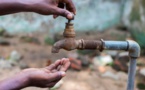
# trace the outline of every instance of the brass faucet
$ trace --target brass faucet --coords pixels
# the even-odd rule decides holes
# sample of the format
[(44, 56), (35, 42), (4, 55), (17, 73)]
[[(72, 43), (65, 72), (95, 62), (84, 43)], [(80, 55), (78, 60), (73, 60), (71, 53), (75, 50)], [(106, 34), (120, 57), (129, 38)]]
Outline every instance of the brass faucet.
[(68, 19), (68, 23), (67, 21), (63, 35), (64, 37), (65, 38), (55, 43), (52, 48), (52, 53), (58, 53), (60, 49), (64, 49), (68, 51), (78, 49), (96, 49), (100, 50), (104, 49), (102, 48), (103, 44), (102, 46), (102, 41), (92, 40), (82, 40), (84, 39), (76, 40), (75, 37), (75, 32), (73, 24), (70, 19), (69, 21)]

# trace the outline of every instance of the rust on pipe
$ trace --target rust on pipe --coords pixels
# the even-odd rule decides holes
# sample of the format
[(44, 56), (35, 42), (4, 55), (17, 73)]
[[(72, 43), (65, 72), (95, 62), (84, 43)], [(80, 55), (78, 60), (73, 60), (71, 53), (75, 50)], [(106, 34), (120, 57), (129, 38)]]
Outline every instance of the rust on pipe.
[(84, 40), (82, 39), (83, 48), (81, 49), (94, 49), (102, 51), (103, 49), (103, 42), (99, 40)]
[(82, 40), (84, 39), (79, 40), (76, 40), (73, 38), (66, 38), (64, 39), (59, 41), (55, 43), (52, 49), (52, 53), (58, 53), (60, 49), (63, 49), (68, 51), (78, 49), (82, 50), (85, 49), (92, 49), (93, 50), (94, 49), (102, 51), (103, 49), (103, 45), (102, 41), (96, 40), (90, 40), (92, 41), (88, 40)]
[(76, 40), (75, 37), (75, 32), (74, 28), (73, 23), (71, 23), (70, 19), (67, 24), (66, 22), (66, 24), (63, 35), (64, 37), (64, 39), (57, 42), (53, 45), (52, 49), (52, 53), (58, 53), (60, 49), (64, 49), (68, 51), (76, 49), (94, 49), (102, 51), (103, 49), (103, 42), (98, 40), (99, 41), (95, 40), (82, 40), (84, 39)]

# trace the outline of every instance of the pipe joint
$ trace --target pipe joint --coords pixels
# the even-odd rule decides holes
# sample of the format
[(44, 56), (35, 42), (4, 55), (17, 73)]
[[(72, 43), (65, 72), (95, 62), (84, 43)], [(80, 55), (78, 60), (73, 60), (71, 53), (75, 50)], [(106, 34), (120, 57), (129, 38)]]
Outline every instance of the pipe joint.
[(140, 55), (140, 47), (138, 43), (134, 41), (128, 40), (128, 46), (129, 56), (132, 58), (138, 58)]

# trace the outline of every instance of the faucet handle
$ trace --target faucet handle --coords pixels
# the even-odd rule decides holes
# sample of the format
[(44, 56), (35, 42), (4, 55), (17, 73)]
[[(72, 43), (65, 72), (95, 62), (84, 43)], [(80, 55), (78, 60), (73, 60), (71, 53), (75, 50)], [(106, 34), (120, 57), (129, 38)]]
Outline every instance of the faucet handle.
[(68, 23), (72, 23), (73, 22), (71, 21), (75, 19), (74, 14), (72, 19), (70, 19), (68, 19)]
[(63, 36), (67, 38), (74, 38), (75, 36), (75, 32), (74, 28), (73, 23), (66, 23), (66, 25), (64, 31)]
[(68, 23), (71, 23), (72, 21), (73, 20), (69, 20), (68, 18)]

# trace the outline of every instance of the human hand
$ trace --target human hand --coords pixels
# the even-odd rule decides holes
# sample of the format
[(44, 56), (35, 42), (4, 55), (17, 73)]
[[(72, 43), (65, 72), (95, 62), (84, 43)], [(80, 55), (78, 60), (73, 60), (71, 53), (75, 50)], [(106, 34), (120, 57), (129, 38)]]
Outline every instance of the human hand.
[(47, 87), (51, 88), (52, 87), (61, 79), (66, 75), (65, 73), (68, 68), (69, 68), (70, 64), (70, 63), (69, 59), (65, 58), (58, 60), (54, 63), (49, 66), (48, 66), (44, 68), (36, 69), (38, 68), (32, 68), (26, 69), (12, 77), (4, 80), (0, 81), (0, 90), (19, 90), (23, 88), (31, 86), (42, 87), (42, 88)]
[(70, 64), (69, 59), (64, 58), (60, 60), (58, 60), (54, 63), (49, 66), (48, 66), (44, 68), (39, 69), (35, 68), (33, 68), (27, 69), (21, 72), (24, 74), (29, 74), (27, 75), (29, 79), (28, 80), (29, 84), (28, 82), (28, 86), (44, 87), (48, 87), (50, 88), (54, 86), (59, 80), (65, 76), (65, 71), (69, 68)]
[[(54, 15), (54, 19), (55, 18), (60, 15), (61, 16), (63, 16), (67, 18), (68, 19), (73, 19), (74, 15), (73, 17), (73, 14), (76, 14), (76, 10), (74, 5), (72, 1), (73, 0), (27, 0), (30, 4), (30, 6), (32, 10), (33, 11), (40, 14), (47, 15)], [(26, 2), (25, 0), (23, 1)]]

